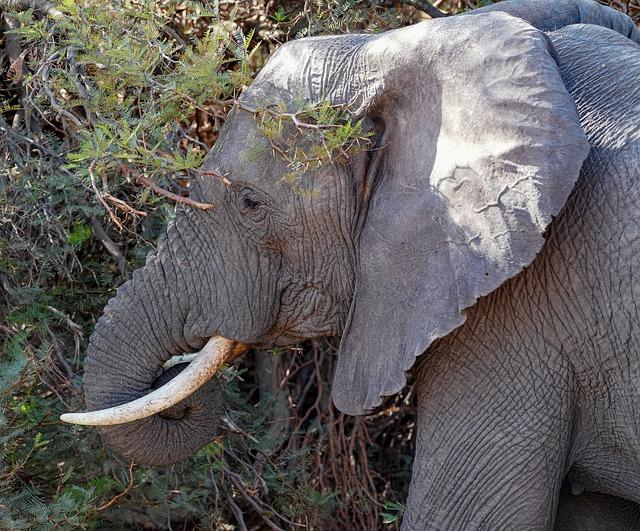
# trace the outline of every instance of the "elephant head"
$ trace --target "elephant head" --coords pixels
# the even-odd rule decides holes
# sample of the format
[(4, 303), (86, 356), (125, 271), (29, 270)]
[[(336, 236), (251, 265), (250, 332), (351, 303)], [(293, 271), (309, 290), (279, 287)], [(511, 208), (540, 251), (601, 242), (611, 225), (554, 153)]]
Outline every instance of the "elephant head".
[[(148, 417), (124, 424), (99, 428), (105, 440), (124, 455), (141, 463), (160, 464), (184, 459), (211, 438), (221, 405), (215, 377), (184, 399), (242, 346), (286, 345), (304, 338), (343, 334), (332, 397), (342, 412), (363, 414), (403, 387), (406, 372), (431, 343), (464, 323), (464, 310), (530, 264), (542, 246), (544, 230), (564, 205), (589, 150), (573, 102), (560, 77), (548, 37), (521, 20), (499, 12), (435, 20), (383, 34), (308, 38), (286, 44), (277, 51), (233, 110), (192, 192), (195, 199), (215, 205), (208, 211), (181, 207), (158, 250), (109, 303), (91, 339), (85, 366), (85, 395), (92, 410), (122, 405), (118, 414), (131, 408)], [(294, 112), (298, 101), (328, 100), (337, 105), (347, 105), (371, 133), (371, 148), (347, 160), (310, 169), (292, 186), (283, 177), (291, 172), (286, 162), (273, 153), (249, 109), (276, 103)], [(173, 372), (162, 375), (161, 367), (172, 355), (201, 348), (210, 339), (222, 349), (202, 356), (177, 378), (152, 395), (171, 396), (158, 407), (130, 404), (171, 378)], [(195, 379), (197, 383), (184, 393), (173, 393)]]

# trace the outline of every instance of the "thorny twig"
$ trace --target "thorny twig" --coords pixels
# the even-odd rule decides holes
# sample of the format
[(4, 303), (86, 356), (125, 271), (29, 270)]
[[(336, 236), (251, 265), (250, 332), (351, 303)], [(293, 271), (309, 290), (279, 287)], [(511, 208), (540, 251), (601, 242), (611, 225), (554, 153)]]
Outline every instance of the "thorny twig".
[(103, 197), (102, 193), (98, 189), (95, 174), (94, 172), (95, 160), (90, 163), (88, 167), (88, 173), (90, 177), (92, 187), (96, 196), (98, 200), (106, 210), (113, 223), (117, 226), (119, 230), (123, 230), (124, 226), (123, 225), (106, 202)]
[(205, 176), (213, 176), (218, 178), (227, 186), (231, 185), (232, 183), (226, 176), (216, 171), (212, 170), (201, 170), (198, 174)]
[(203, 210), (206, 210), (214, 207), (214, 205), (207, 203), (198, 202), (186, 197), (181, 196), (172, 192), (165, 190), (145, 177), (138, 175), (137, 180), (144, 185), (149, 187), (157, 193), (179, 203), (185, 204), (189, 206)]
[[(291, 170), (290, 176), (292, 179), (302, 171), (308, 171), (310, 167), (320, 167), (325, 160), (333, 162), (334, 158), (334, 150), (347, 162), (354, 147), (359, 147), (365, 150), (371, 148), (368, 134), (351, 138), (346, 138), (342, 141), (342, 145), (330, 147), (327, 144), (327, 140), (324, 136), (319, 139), (325, 154), (316, 153), (311, 156), (303, 149), (299, 149), (290, 142), (288, 146), (279, 146), (271, 135), (265, 132), (274, 156), (278, 154), (288, 165)], [(259, 108), (255, 108), (236, 100), (235, 106), (242, 110), (250, 113), (263, 120), (262, 125), (264, 125), (264, 114), (279, 120), (291, 121), (298, 132), (302, 133), (309, 131), (320, 131), (337, 130), (345, 125), (338, 123), (311, 123), (303, 121), (300, 117), (310, 113), (312, 109), (304, 109), (293, 113), (273, 110), (274, 105), (269, 105)], [(347, 110), (354, 104), (355, 96), (348, 104), (332, 104), (327, 108)], [(367, 146), (362, 148), (361, 142), (366, 142)]]
[[(247, 105), (239, 101), (236, 101), (235, 106), (240, 109), (254, 115), (258, 115), (261, 113), (266, 113), (275, 118), (287, 120), (291, 121), (298, 130), (308, 129), (313, 130), (321, 130), (336, 129), (341, 126), (337, 124), (313, 124), (299, 120), (299, 116), (307, 113), (304, 110), (293, 113), (275, 111), (268, 106), (260, 108), (255, 108)], [(336, 109), (337, 108), (342, 106), (335, 105)]]
[(136, 209), (132, 207), (127, 203), (123, 200), (119, 199), (108, 193), (103, 194), (104, 199), (109, 201), (113, 203), (119, 209), (125, 212), (125, 219), (128, 214), (131, 214), (135, 217), (139, 216), (142, 217), (146, 217), (147, 213)]

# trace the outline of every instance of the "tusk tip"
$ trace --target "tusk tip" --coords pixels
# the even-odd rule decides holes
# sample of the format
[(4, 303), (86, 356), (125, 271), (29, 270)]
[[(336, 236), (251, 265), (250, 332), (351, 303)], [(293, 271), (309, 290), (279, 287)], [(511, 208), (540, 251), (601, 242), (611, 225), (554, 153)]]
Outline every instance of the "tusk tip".
[(75, 423), (74, 420), (76, 416), (75, 414), (71, 413), (65, 413), (67, 414), (63, 414), (59, 417), (62, 422), (71, 423)]

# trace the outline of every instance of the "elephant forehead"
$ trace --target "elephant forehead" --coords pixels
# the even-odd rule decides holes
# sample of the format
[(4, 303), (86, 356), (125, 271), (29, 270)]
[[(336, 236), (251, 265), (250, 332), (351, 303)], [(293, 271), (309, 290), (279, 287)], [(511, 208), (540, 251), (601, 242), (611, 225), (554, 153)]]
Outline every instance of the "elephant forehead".
[(205, 159), (202, 170), (212, 170), (223, 175), (231, 182), (242, 182), (270, 193), (277, 194), (283, 187), (284, 180), (288, 171), (287, 163), (275, 154), (268, 140), (259, 130), (252, 116), (242, 111), (235, 111), (223, 129), (217, 142)]
[[(248, 112), (236, 109), (225, 126), (217, 143), (207, 156), (202, 170), (213, 170), (232, 182), (245, 184), (250, 187), (260, 190), (282, 205), (287, 204), (303, 205), (309, 203), (319, 204), (329, 202), (334, 205), (339, 199), (340, 190), (348, 183), (350, 175), (345, 165), (325, 164), (316, 169), (297, 168), (275, 149), (269, 140), (260, 130), (253, 116)], [(212, 179), (205, 174), (204, 179)]]

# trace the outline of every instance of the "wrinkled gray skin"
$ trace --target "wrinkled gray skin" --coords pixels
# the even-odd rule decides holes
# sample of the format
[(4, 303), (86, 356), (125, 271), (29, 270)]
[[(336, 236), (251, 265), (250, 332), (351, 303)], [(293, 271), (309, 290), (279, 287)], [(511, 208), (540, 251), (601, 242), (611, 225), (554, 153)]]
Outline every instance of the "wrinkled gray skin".
[[(91, 339), (85, 372), (85, 395), (91, 409), (118, 405), (147, 393), (158, 377), (162, 363), (174, 354), (198, 349), (214, 334), (261, 347), (294, 343), (303, 338), (343, 334), (332, 397), (340, 410), (357, 415), (370, 410), (405, 384), (405, 372), (423, 352), (416, 374), (419, 393), (417, 446), (404, 529), (547, 529), (565, 529), (640, 529), (640, 330), (638, 325), (640, 228), (640, 49), (638, 32), (627, 17), (586, 0), (504, 2), (469, 15), (440, 19), (384, 34), (303, 39), (283, 46), (264, 68), (244, 98), (245, 105), (323, 99), (349, 104), (372, 132), (376, 150), (307, 174), (293, 188), (281, 179), (289, 171), (283, 161), (273, 158), (250, 113), (235, 109), (204, 166), (227, 174), (232, 184), (206, 176), (194, 187), (194, 198), (217, 205), (208, 211), (180, 208), (159, 249), (110, 302)], [(214, 380), (195, 395), (159, 415), (123, 426), (99, 429), (106, 442), (128, 458), (155, 465), (183, 460), (212, 438), (222, 405)]]

